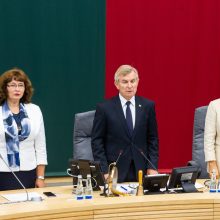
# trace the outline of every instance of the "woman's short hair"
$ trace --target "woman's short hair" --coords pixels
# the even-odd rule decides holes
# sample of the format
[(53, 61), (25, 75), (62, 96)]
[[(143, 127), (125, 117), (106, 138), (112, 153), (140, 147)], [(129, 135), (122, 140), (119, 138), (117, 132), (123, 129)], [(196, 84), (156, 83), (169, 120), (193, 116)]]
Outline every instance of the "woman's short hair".
[(115, 82), (118, 82), (119, 78), (120, 75), (125, 76), (133, 71), (137, 74), (137, 79), (139, 79), (138, 73), (137, 69), (133, 67), (130, 65), (121, 65), (117, 70), (115, 73), (114, 78)]
[(24, 94), (20, 101), (20, 102), (25, 103), (30, 103), (33, 94), (34, 88), (33, 90), (32, 84), (30, 80), (23, 70), (22, 70), (18, 68), (13, 68), (3, 73), (0, 77), (0, 106), (6, 100), (7, 100), (7, 84), (14, 80), (24, 82), (25, 88)]

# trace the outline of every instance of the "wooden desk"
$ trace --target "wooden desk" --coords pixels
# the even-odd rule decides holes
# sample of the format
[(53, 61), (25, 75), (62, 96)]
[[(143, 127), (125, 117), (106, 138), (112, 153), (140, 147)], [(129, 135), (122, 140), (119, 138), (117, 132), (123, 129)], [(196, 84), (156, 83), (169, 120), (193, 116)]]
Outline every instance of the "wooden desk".
[[(95, 199), (89, 200), (76, 201), (72, 193), (72, 186), (61, 186), (57, 187), (50, 187), (38, 189), (29, 189), (28, 192), (38, 192), (43, 196), (42, 191), (50, 191), (56, 193), (58, 197), (52, 198), (45, 198), (45, 200), (41, 202), (24, 202), (13, 204), (8, 204), (0, 205), (0, 219), (3, 220), (8, 219), (13, 220), (18, 219), (27, 220), (50, 219), (60, 219), (65, 220), (74, 219), (105, 219), (110, 220), (127, 219), (125, 220), (134, 219), (200, 219), (198, 220), (207, 219), (220, 219), (220, 193), (211, 193), (207, 192), (203, 193), (181, 194), (148, 195), (137, 197), (136, 196), (107, 198), (99, 196), (99, 192), (94, 194)], [(19, 192), (23, 192), (23, 190), (16, 190), (14, 191), (2, 191), (0, 194), (5, 194)], [(4, 202), (6, 200), (2, 197), (0, 197), (0, 202)]]

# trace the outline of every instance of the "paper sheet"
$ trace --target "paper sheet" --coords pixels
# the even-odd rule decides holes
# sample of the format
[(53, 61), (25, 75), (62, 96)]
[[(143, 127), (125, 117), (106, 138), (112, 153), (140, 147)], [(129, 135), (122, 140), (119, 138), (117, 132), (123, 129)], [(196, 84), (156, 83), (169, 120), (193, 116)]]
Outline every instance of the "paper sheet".
[[(1, 194), (2, 198), (3, 197), (9, 201), (13, 202), (20, 201), (26, 201), (27, 199), (27, 194), (25, 193), (15, 193), (13, 194)], [(42, 196), (38, 193), (34, 192), (28, 192), (28, 196), (30, 201), (32, 197), (40, 197)]]
[(117, 184), (117, 185), (116, 189), (121, 192), (131, 194), (136, 194), (136, 189), (138, 185), (138, 183), (133, 183), (129, 184)]

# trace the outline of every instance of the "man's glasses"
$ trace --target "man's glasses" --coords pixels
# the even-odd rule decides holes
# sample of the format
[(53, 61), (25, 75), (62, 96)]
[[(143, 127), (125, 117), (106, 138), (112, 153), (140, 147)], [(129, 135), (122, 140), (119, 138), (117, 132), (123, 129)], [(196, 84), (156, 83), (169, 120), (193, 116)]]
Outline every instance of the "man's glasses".
[(8, 84), (7, 87), (14, 89), (18, 88), (19, 89), (24, 89), (25, 87), (25, 85), (21, 83), (22, 84)]

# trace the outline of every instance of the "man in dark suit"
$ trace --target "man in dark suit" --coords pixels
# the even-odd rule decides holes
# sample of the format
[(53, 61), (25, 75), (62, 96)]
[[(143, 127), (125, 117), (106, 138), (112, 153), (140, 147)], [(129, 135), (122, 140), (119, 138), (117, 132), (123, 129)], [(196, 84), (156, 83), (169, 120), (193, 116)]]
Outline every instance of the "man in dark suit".
[[(137, 70), (133, 67), (129, 65), (121, 65), (115, 73), (115, 87), (119, 90), (119, 94), (111, 99), (97, 105), (93, 126), (92, 135), (92, 148), (95, 161), (99, 161), (106, 179), (108, 176), (108, 167), (110, 163), (115, 162), (120, 154), (121, 155), (117, 163), (118, 173), (118, 182), (126, 182), (137, 181), (137, 176), (138, 170), (142, 170), (148, 174), (157, 174), (158, 156), (158, 137), (156, 117), (155, 113), (154, 102), (136, 95), (139, 79)], [(143, 154), (147, 157), (150, 162), (146, 160)]]

